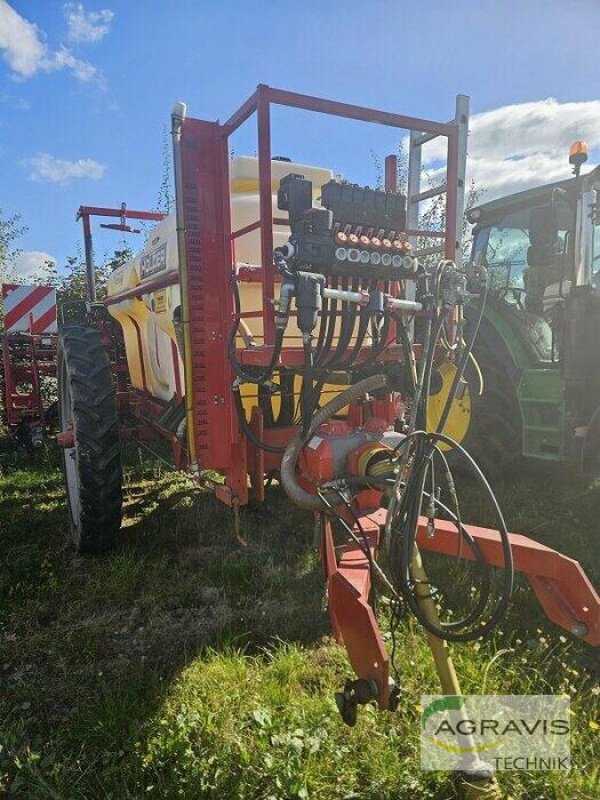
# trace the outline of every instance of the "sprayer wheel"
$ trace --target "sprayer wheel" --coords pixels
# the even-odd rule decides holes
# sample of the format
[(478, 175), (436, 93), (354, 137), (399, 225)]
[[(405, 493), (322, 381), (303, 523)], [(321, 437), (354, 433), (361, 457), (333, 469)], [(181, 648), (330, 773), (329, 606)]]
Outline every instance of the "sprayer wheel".
[(73, 447), (63, 447), (63, 461), (71, 538), (77, 551), (83, 553), (102, 553), (113, 545), (121, 523), (122, 507), (122, 473), (118, 415), (109, 357), (98, 330), (84, 325), (70, 325), (64, 327), (59, 335), (57, 361), (60, 430), (64, 432), (73, 430)]

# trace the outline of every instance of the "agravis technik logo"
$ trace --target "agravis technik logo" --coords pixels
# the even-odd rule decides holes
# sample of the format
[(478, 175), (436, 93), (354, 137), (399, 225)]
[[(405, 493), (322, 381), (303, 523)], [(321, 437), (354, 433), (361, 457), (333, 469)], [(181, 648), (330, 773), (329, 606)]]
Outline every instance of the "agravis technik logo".
[(570, 769), (570, 743), (569, 698), (549, 695), (524, 696), (514, 695), (466, 695), (422, 696), (421, 743), (421, 766), (427, 770), (477, 770), (484, 762), (496, 770), (543, 770)]

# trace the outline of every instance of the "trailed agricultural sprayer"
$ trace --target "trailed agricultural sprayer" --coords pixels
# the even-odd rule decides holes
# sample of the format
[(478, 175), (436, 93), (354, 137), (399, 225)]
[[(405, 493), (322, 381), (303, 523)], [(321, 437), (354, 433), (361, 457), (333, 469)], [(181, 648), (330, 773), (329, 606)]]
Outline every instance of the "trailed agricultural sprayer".
[[(447, 124), (260, 87), (225, 124), (190, 119), (178, 103), (172, 117), (175, 162), (176, 214), (159, 222), (141, 253), (110, 276), (106, 299), (95, 302), (90, 222), (91, 216), (121, 216), (117, 229), (128, 229), (127, 219), (149, 218), (141, 212), (82, 207), (89, 275), (89, 300), (81, 320), (61, 328), (58, 360), (61, 430), (72, 537), (81, 553), (109, 548), (118, 533), (121, 515), (120, 441), (126, 437), (157, 450), (158, 443), (170, 445), (173, 466), (188, 470), (200, 482), (208, 469), (224, 477), (210, 482), (215, 494), (239, 515), (239, 506), (264, 499), (265, 479), (276, 474), (292, 501), (314, 514), (327, 583), (328, 604), (335, 636), (346, 648), (356, 676), (336, 697), (343, 720), (353, 725), (359, 704), (374, 701), (382, 711), (396, 708), (400, 696), (374, 610), (374, 597), (386, 594), (396, 622), (401, 609), (410, 609), (426, 628), (445, 693), (460, 694), (445, 642), (471, 640), (489, 632), (507, 610), (515, 570), (525, 573), (550, 619), (594, 645), (600, 642), (599, 598), (577, 562), (522, 536), (508, 533), (488, 482), (465, 450), (454, 447), (487, 496), (496, 521), (494, 530), (464, 524), (445, 448), (454, 444), (444, 431), (473, 343), (464, 341), (463, 306), (475, 301), (480, 319), (488, 289), (484, 267), (467, 274), (457, 267), (464, 185), (469, 99), (458, 97), (455, 118)], [(438, 136), (447, 141), (446, 181), (436, 189), (421, 189), (419, 158), (412, 158), (408, 198), (397, 191), (395, 158), (386, 159), (386, 189), (376, 190), (351, 184), (328, 170), (271, 157), (271, 105), (285, 106), (412, 131), (415, 148)], [(472, 605), (461, 620), (440, 619), (420, 552), (434, 553), (446, 566), (460, 553), (462, 566), (472, 563), (479, 582)], [(435, 370), (446, 361), (455, 364), (455, 379), (435, 430), (426, 432), (427, 403)], [(230, 135), (256, 113), (259, 158), (230, 158)], [(446, 192), (446, 227), (435, 231), (419, 229), (419, 204)], [(489, 776), (473, 755), (466, 768), (489, 785)], [(440, 256), (429, 268), (419, 258), (432, 252)], [(419, 254), (415, 244), (426, 236), (433, 242)], [(500, 568), (500, 588), (495, 593), (493, 567)]]

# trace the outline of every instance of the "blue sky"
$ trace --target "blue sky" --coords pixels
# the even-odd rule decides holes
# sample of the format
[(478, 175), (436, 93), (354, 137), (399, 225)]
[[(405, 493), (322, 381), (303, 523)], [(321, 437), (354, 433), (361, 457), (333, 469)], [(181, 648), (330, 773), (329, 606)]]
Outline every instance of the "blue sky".
[[(46, 0), (0, 0), (0, 203), (5, 215), (19, 213), (29, 229), (19, 244), (28, 253), (48, 253), (61, 264), (81, 240), (74, 216), (79, 204), (116, 205), (125, 200), (131, 207), (152, 208), (156, 203), (162, 172), (162, 141), (174, 100), (184, 99), (192, 116), (225, 119), (260, 83), (434, 119), (450, 119), (457, 92), (471, 95), (473, 119), (470, 141), (471, 175), (488, 196), (568, 175), (567, 148), (572, 139), (587, 136), (594, 151), (600, 150), (600, 101), (597, 75), (600, 4), (593, 0), (413, 0), (271, 2), (110, 0), (65, 3)], [(394, 149), (398, 137), (354, 122), (344, 126), (314, 117), (281, 115), (274, 137), (274, 152), (330, 167), (364, 183), (375, 179), (371, 150), (382, 156)], [(253, 127), (233, 141), (237, 153), (254, 153)], [(104, 233), (96, 238), (99, 253), (119, 244), (117, 235)], [(25, 257), (18, 266), (24, 278), (37, 256)]]

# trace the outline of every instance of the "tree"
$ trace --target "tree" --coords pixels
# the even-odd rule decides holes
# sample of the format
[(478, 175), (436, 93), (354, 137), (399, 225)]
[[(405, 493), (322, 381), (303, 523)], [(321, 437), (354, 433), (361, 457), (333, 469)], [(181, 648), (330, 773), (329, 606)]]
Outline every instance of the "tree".
[[(87, 296), (86, 271), (85, 261), (80, 249), (76, 255), (68, 257), (55, 285), (58, 291), (58, 303), (84, 300)], [(110, 254), (105, 254), (100, 265), (95, 265), (96, 287), (98, 300), (105, 296), (108, 279), (114, 270), (126, 263), (133, 255), (133, 249), (126, 243), (122, 241), (122, 246), (116, 249)]]
[[(446, 222), (446, 194), (441, 194), (422, 204), (419, 225), (421, 230), (444, 231)], [(485, 191), (477, 187), (472, 179), (465, 195), (465, 201), (464, 214), (462, 222), (462, 248), (463, 262), (467, 259), (470, 252), (472, 240), (472, 227), (467, 220), (467, 212), (481, 201)], [(398, 145), (397, 162), (397, 186), (399, 192), (406, 194), (408, 186), (408, 156), (405, 141), (401, 140)], [(371, 155), (374, 162), (375, 170), (375, 186), (380, 189), (384, 187), (384, 168), (381, 158), (372, 150)], [(432, 187), (440, 182), (440, 175), (430, 175), (424, 169), (423, 174), (424, 181)], [(429, 248), (433, 246), (432, 240), (427, 237), (421, 237), (418, 241), (418, 249)], [(439, 260), (439, 256), (426, 257), (425, 262)]]
[(169, 215), (173, 207), (173, 195), (171, 175), (171, 169), (172, 159), (169, 134), (164, 127), (162, 137), (162, 176), (157, 198), (156, 211)]
[(28, 283), (34, 284), (40, 286), (48, 286), (57, 287), (59, 282), (58, 270), (56, 262), (52, 260), (47, 260), (27, 279)]
[[(399, 192), (406, 194), (408, 181), (408, 156), (405, 141), (401, 140), (398, 144), (397, 161), (397, 166), (396, 183)], [(374, 163), (375, 169), (375, 188), (379, 189), (383, 189), (385, 184), (384, 175), (384, 165), (379, 155), (373, 150), (371, 150), (371, 157)]]
[(106, 259), (104, 268), (108, 275), (131, 259), (135, 253), (128, 243), (123, 240), (121, 248), (116, 248), (110, 258)]
[[(10, 271), (10, 266), (14, 259), (19, 254), (19, 249), (13, 245), (26, 230), (25, 226), (21, 224), (21, 218), (18, 214), (11, 217), (4, 217), (0, 208), (0, 284), (4, 282), (9, 282), (11, 278)], [(0, 333), (4, 328), (3, 324), (4, 314), (2, 304), (0, 302)]]
[(14, 247), (14, 243), (26, 232), (27, 228), (21, 224), (21, 216), (17, 214), (11, 217), (4, 217), (0, 207), (0, 280), (4, 281), (8, 279), (10, 270), (10, 264), (19, 253), (19, 249)]

